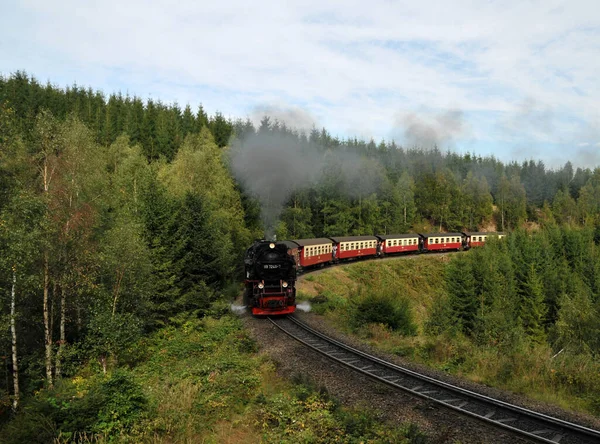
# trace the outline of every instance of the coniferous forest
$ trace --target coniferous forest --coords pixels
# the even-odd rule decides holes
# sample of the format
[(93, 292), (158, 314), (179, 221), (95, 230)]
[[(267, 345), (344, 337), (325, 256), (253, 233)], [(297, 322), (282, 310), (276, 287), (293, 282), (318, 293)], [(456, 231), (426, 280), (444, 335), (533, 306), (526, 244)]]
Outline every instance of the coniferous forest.
[[(272, 230), (279, 239), (433, 231), (506, 231), (512, 234), (506, 243), (471, 253), (448, 263), (448, 273), (462, 280), (449, 282), (445, 306), (436, 308), (428, 328), (436, 335), (452, 326), (460, 333), (488, 343), (513, 332), (516, 324), (530, 340), (597, 361), (600, 350), (600, 254), (600, 169), (575, 168), (569, 162), (559, 169), (549, 169), (539, 160), (504, 163), (495, 158), (445, 151), (440, 147), (399, 146), (394, 142), (338, 138), (316, 127), (306, 135), (266, 116), (256, 128), (249, 120), (207, 114), (201, 105), (198, 109), (79, 87), (42, 84), (23, 71), (0, 79), (0, 356), (3, 361), (0, 383), (0, 416), (5, 440), (39, 442), (59, 435), (74, 439), (72, 433), (115, 433), (135, 429), (134, 423), (111, 421), (111, 406), (101, 424), (84, 421), (87, 413), (100, 410), (118, 393), (127, 393), (130, 401), (122, 417), (135, 418), (148, 408), (146, 397), (126, 374), (117, 371), (148, 361), (142, 343), (173, 328), (187, 326), (199, 319), (221, 319), (239, 288), (243, 252), (253, 240)], [(275, 217), (265, 219), (265, 202), (247, 178), (235, 173), (236, 155), (259, 144), (285, 145), (287, 149), (320, 159), (311, 166), (319, 173), (288, 188)], [(68, 378), (81, 377), (82, 369), (100, 376), (112, 373), (112, 379), (85, 387), (80, 405), (56, 395)], [(40, 416), (48, 420), (47, 435), (21, 436), (16, 430), (31, 428)], [(34, 410), (34, 416), (17, 415), (25, 405)], [(65, 419), (76, 416), (70, 409), (76, 409), (82, 423)], [(275, 160), (268, 168), (280, 168)]]

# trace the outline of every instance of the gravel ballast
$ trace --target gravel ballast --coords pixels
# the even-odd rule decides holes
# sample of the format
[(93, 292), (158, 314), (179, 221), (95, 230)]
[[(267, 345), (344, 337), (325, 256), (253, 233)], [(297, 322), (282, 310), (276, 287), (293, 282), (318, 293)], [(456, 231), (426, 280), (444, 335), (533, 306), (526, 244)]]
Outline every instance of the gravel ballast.
[[(334, 362), (301, 344), (284, 334), (267, 320), (244, 315), (245, 324), (264, 352), (278, 364), (278, 373), (286, 378), (302, 375), (309, 378), (319, 387), (324, 387), (329, 394), (346, 406), (367, 407), (380, 413), (383, 419), (395, 424), (414, 423), (436, 443), (521, 443), (528, 442), (497, 428), (485, 425), (479, 421), (458, 414), (450, 410), (384, 385)], [(352, 345), (357, 345), (338, 334), (332, 335), (330, 328), (324, 330), (322, 321), (318, 316), (306, 315), (301, 317), (303, 321), (326, 333)]]

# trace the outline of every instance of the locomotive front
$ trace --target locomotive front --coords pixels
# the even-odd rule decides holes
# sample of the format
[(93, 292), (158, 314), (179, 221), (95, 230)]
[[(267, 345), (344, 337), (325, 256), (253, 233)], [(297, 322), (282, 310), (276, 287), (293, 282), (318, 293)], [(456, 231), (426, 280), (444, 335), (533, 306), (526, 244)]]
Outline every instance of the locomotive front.
[(244, 304), (250, 307), (253, 315), (289, 314), (294, 312), (296, 307), (295, 297), (296, 265), (295, 260), (288, 250), (288, 246), (283, 243), (263, 241), (256, 241), (247, 251), (245, 257), (245, 281)]

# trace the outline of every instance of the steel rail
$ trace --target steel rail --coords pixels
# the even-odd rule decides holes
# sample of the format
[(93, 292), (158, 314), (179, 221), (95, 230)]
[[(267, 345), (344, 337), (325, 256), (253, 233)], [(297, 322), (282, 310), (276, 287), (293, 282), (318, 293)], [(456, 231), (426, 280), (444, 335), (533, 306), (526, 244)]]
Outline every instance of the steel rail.
[[(555, 444), (575, 444), (600, 443), (600, 431), (595, 430), (501, 401), (463, 388), (458, 387), (388, 362), (342, 343), (317, 331), (293, 317), (269, 319), (272, 323), (291, 337), (321, 354), (343, 365), (361, 373), (375, 380), (458, 412), (540, 442)], [(295, 328), (301, 331), (291, 332)]]

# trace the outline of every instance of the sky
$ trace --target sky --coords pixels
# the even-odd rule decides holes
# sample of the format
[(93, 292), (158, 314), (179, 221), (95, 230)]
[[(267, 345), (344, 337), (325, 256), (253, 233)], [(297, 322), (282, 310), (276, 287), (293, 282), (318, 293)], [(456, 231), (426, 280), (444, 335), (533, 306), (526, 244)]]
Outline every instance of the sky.
[(600, 165), (600, 4), (597, 0), (409, 1), (374, 0), (286, 1), (172, 1), (0, 0), (0, 74), (7, 76), (19, 69), (62, 87), (75, 83), (108, 93), (119, 92), (195, 108), (201, 103), (210, 114), (219, 111), (229, 118), (249, 118), (257, 122), (266, 114), (300, 130), (325, 127), (333, 136), (392, 141), (405, 146), (437, 147), (462, 153), (491, 154), (504, 161), (540, 160), (554, 169), (571, 160), (575, 166), (592, 167)]

